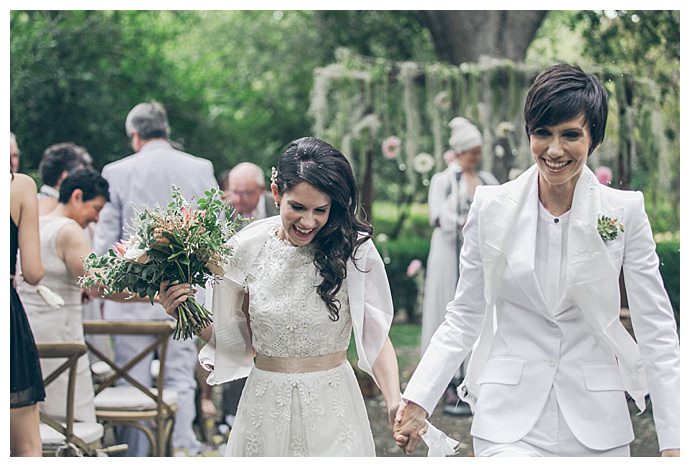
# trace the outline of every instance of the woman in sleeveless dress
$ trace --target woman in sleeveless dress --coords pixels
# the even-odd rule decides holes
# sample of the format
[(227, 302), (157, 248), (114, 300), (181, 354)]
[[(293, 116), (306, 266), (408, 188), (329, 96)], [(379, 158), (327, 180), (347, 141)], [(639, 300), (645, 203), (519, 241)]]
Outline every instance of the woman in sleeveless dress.
[[(224, 278), (212, 291), (214, 324), (202, 331), (201, 337), (209, 343), (199, 352), (202, 365), (211, 371), (207, 382), (217, 384), (249, 375), (240, 402), (226, 452), (227, 456), (375, 456), (375, 447), (363, 399), (353, 370), (346, 358), (346, 351), (353, 332), (361, 369), (373, 376), (383, 394), (391, 424), (400, 398), (397, 360), (388, 336), (393, 310), (389, 286), (382, 261), (371, 240), (372, 227), (358, 217), (357, 189), (350, 165), (340, 152), (321, 140), (309, 137), (292, 142), (281, 157), (278, 169), (273, 172), (271, 188), (281, 215), (252, 223), (233, 238), (233, 256), (226, 265)], [(170, 315), (191, 293), (187, 285), (162, 286), (159, 299)]]
[[(85, 274), (82, 259), (92, 251), (85, 229), (92, 222), (96, 222), (101, 210), (109, 199), (108, 182), (97, 172), (91, 169), (77, 169), (62, 181), (57, 206), (49, 213), (39, 218), (41, 256), (45, 269), (45, 276), (40, 282), (63, 299), (64, 304), (59, 309), (49, 305), (41, 298), (36, 287), (29, 284), (22, 284), (19, 289), (36, 342), (84, 342), (82, 319), (82, 291), (77, 279)], [(84, 354), (78, 360), (75, 386), (74, 413), (75, 420), (85, 422), (95, 422), (94, 390), (88, 355)], [(41, 405), (41, 411), (56, 418), (65, 418), (68, 378), (68, 374), (64, 373), (46, 388), (46, 399)], [(43, 373), (49, 374), (60, 366), (62, 362), (45, 359), (40, 362)]]
[[(42, 450), (39, 428), (39, 417), (38, 402), (44, 400), (45, 395), (42, 376), (37, 352), (32, 332), (20, 299), (15, 289), (15, 275), (18, 249), (22, 251), (21, 258), (22, 281), (34, 284), (39, 282), (44, 275), (39, 246), (38, 213), (35, 182), (28, 176), (23, 174), (11, 174), (10, 193), (10, 452), (12, 456), (41, 456)], [(11, 137), (11, 151), (18, 151), (15, 140)]]

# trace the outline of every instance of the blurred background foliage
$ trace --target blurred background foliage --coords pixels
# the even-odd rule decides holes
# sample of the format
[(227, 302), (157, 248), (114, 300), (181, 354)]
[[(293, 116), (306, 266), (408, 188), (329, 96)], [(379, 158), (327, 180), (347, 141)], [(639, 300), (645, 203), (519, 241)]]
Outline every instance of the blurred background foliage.
[[(468, 44), (494, 38), (473, 48), (472, 53), (512, 58), (537, 68), (561, 61), (577, 63), (586, 69), (606, 65), (615, 66), (653, 84), (662, 96), (664, 118), (679, 122), (680, 11), (553, 11), (536, 15), (528, 12), (328, 11), (10, 11), (10, 124), (22, 151), (21, 170), (34, 175), (44, 149), (55, 142), (72, 141), (89, 149), (97, 168), (131, 153), (124, 129), (125, 114), (138, 102), (154, 99), (163, 103), (168, 111), (172, 138), (187, 151), (212, 160), (217, 174), (243, 160), (253, 160), (269, 171), (285, 144), (295, 138), (313, 133), (315, 121), (309, 109), (314, 83), (314, 70), (335, 62), (336, 50), (344, 47), (360, 56), (424, 64), (447, 61), (458, 65), (463, 56), (452, 37), (469, 34)], [(628, 186), (644, 190), (654, 233), (679, 231), (680, 158), (678, 125), (665, 128), (665, 141), (648, 141), (638, 152)], [(397, 304), (414, 315), (414, 281), (403, 274), (411, 258), (426, 260), (430, 230), (426, 221), (425, 188), (420, 187), (404, 224), (399, 230), (396, 200), (379, 190), (372, 209), (376, 232), (397, 234), (387, 241), (390, 261), (388, 266)], [(495, 24), (517, 25), (516, 30), (528, 30), (518, 51), (495, 31)], [(661, 194), (658, 190), (658, 153), (666, 155), (671, 192)], [(372, 165), (392, 185), (406, 181), (380, 157)], [(679, 264), (679, 240), (664, 247), (664, 265)], [(667, 266), (663, 277), (680, 277), (672, 266)], [(606, 135), (615, 135), (619, 128), (609, 128)], [(656, 124), (650, 116), (647, 125)]]

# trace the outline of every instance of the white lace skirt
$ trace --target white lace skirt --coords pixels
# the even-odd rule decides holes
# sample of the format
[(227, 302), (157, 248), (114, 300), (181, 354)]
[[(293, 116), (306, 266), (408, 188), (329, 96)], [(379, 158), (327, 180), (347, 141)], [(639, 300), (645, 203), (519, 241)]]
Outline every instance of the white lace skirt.
[(253, 368), (248, 378), (240, 400), (225, 456), (272, 456), (277, 457), (300, 456), (375, 456), (375, 447), (363, 399), (353, 370), (347, 361), (339, 366), (329, 370), (305, 373), (283, 373), (269, 372)]

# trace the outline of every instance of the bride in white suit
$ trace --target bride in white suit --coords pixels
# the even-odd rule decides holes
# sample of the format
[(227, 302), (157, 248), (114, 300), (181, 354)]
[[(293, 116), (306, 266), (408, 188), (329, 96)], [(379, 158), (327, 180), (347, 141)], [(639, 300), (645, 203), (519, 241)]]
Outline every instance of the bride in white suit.
[[(476, 456), (629, 456), (629, 444), (634, 438), (625, 393), (629, 393), (641, 411), (645, 408), (645, 394), (650, 394), (661, 456), (680, 455), (679, 344), (672, 309), (660, 277), (652, 234), (641, 193), (617, 190), (599, 184), (585, 162), (603, 139), (608, 109), (606, 93), (598, 79), (575, 66), (556, 65), (541, 72), (528, 92), (524, 113), (534, 165), (514, 181), (498, 186), (479, 186), (464, 231), (460, 277), (455, 298), (448, 306), (445, 320), (435, 335), (403, 394), (404, 403), (396, 416), (396, 443), (408, 453), (414, 450), (428, 418), (456, 368), (472, 350), (468, 373), (459, 391), (475, 412), (471, 432)], [(636, 342), (619, 323), (620, 299), (618, 279), (622, 267)]]

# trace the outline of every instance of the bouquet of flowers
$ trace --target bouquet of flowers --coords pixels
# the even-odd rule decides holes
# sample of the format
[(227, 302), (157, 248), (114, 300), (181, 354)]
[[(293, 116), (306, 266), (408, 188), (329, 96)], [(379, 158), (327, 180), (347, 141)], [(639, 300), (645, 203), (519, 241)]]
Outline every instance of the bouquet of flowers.
[[(128, 240), (117, 243), (104, 256), (92, 253), (83, 260), (86, 273), (80, 280), (81, 287), (101, 287), (106, 295), (114, 293), (128, 292), (132, 296), (147, 297), (153, 303), (161, 282), (166, 281), (205, 286), (208, 281), (216, 282), (222, 278), (224, 264), (231, 252), (228, 241), (240, 226), (233, 218), (231, 209), (221, 200), (220, 191), (215, 188), (205, 192), (205, 196), (198, 200), (198, 209), (192, 209), (177, 187), (173, 186), (171, 200), (166, 209), (156, 208), (143, 210), (137, 213), (130, 227), (131, 235)], [(190, 297), (177, 308), (178, 320), (173, 335), (174, 339), (188, 339), (212, 322), (211, 312)]]

